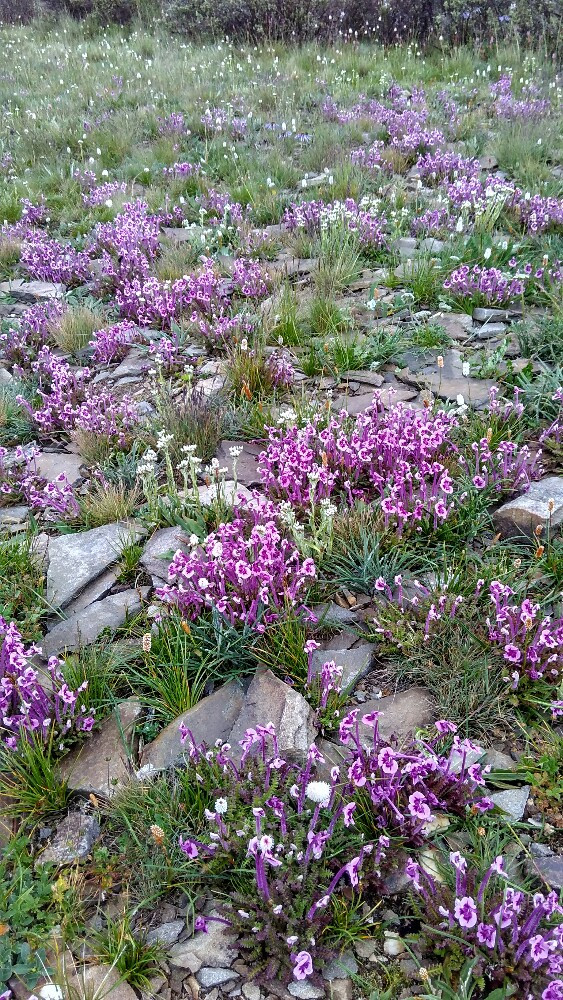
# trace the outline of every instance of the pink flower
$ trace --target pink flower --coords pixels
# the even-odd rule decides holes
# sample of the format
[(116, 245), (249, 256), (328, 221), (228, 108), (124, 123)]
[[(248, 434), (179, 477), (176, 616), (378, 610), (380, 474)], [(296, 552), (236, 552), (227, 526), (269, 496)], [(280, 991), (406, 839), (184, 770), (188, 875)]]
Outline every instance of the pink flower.
[(454, 906), (454, 914), (460, 926), (460, 927), (469, 929), (475, 926), (477, 922), (477, 909), (473, 898), (469, 896), (465, 896), (460, 898), (456, 898)]
[(302, 951), (297, 954), (294, 962), (293, 975), (296, 980), (303, 980), (313, 973), (313, 965), (310, 953), (306, 951)]

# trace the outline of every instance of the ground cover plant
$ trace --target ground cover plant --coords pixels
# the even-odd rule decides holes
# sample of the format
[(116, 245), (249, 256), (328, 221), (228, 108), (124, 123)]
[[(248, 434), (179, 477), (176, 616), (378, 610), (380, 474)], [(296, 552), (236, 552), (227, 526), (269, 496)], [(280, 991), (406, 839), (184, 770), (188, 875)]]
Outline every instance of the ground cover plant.
[(325, 7), (217, 6), (175, 3), (156, 26), (151, 5), (67, 6), (71, 17), (0, 26), (4, 62), (0, 74), (0, 867), (0, 995), (50, 1000), (124, 993), (121, 1000), (149, 997), (411, 1000), (556, 1000), (563, 997), (563, 734), (563, 167), (556, 11), (546, 5), (527, 34), (520, 4), (480, 11), (438, 4), (431, 18), (385, 6), (374, 21), (348, 4), (323, 19)]

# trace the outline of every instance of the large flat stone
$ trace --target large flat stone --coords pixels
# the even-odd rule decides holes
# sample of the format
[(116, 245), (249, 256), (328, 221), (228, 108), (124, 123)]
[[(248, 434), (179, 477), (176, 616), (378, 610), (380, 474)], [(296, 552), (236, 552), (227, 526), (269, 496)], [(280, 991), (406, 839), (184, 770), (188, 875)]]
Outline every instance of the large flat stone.
[(68, 981), (69, 991), (65, 990), (65, 995), (96, 998), (106, 1000), (137, 1000), (137, 995), (129, 983), (123, 980), (117, 968), (113, 965), (89, 965), (72, 972)]
[[(504, 504), (493, 515), (496, 527), (506, 536), (522, 534), (532, 535), (538, 526), (546, 528), (548, 524), (551, 530), (560, 530), (563, 522), (563, 476), (549, 476), (531, 484), (527, 492), (519, 497)], [(553, 510), (549, 509), (553, 501)]]
[(300, 757), (305, 754), (316, 736), (313, 711), (302, 695), (279, 679), (269, 670), (259, 670), (255, 675), (248, 690), (244, 705), (229, 737), (234, 756), (241, 752), (238, 743), (243, 737), (246, 730), (255, 726), (273, 723), (276, 729), (280, 754), (294, 754)]
[(178, 968), (187, 969), (194, 974), (200, 971), (202, 967), (218, 969), (228, 968), (236, 958), (236, 953), (233, 942), (233, 935), (229, 933), (226, 925), (210, 919), (207, 933), (200, 931), (196, 932), (192, 938), (174, 945), (167, 954), (170, 965)]
[(49, 544), (49, 565), (47, 573), (47, 601), (53, 608), (66, 606), (92, 581), (118, 560), (120, 551), (124, 543), (132, 537), (139, 538), (145, 534), (144, 528), (132, 522), (117, 522), (92, 529), (88, 531), (53, 537)]
[(128, 763), (130, 757), (135, 723), (141, 712), (141, 705), (137, 699), (131, 698), (117, 706), (109, 717), (103, 721), (99, 730), (95, 731), (83, 745), (72, 751), (60, 761), (60, 775), (66, 779), (70, 787), (75, 790), (109, 799), (115, 794), (115, 790), (130, 781), (130, 771)]
[(50, 482), (54, 481), (59, 475), (64, 474), (68, 482), (72, 485), (81, 478), (80, 467), (83, 461), (79, 455), (65, 452), (41, 452), (35, 460), (38, 473)]
[(186, 531), (178, 526), (161, 528), (154, 532), (145, 545), (140, 561), (150, 575), (166, 581), (168, 577), (168, 567), (172, 558), (170, 554), (180, 550), (187, 553), (190, 549)]
[(42, 640), (42, 651), (45, 656), (59, 655), (65, 649), (71, 651), (95, 642), (104, 629), (109, 628), (113, 631), (123, 624), (128, 616), (135, 614), (140, 610), (142, 598), (148, 595), (149, 588), (144, 587), (139, 589), (131, 589), (112, 594), (87, 606), (82, 610), (59, 622)]
[(492, 794), (490, 797), (506, 816), (509, 821), (517, 822), (522, 819), (529, 796), (530, 792), (530, 786), (525, 785), (518, 787), (512, 788)]
[(423, 728), (433, 724), (435, 715), (433, 702), (429, 690), (420, 686), (414, 686), (390, 696), (368, 701), (359, 706), (350, 704), (341, 713), (342, 717), (353, 708), (359, 708), (360, 738), (366, 747), (373, 746), (373, 728), (360, 723), (362, 716), (378, 710), (381, 714), (379, 720), (379, 732), (386, 741), (393, 735), (401, 742), (412, 736), (416, 729)]
[(0, 295), (7, 295), (21, 302), (32, 303), (42, 299), (62, 298), (64, 293), (64, 285), (36, 280), (26, 281), (22, 279), (13, 279), (9, 281), (0, 282)]
[(58, 826), (53, 840), (38, 856), (36, 864), (54, 863), (59, 865), (70, 864), (82, 860), (88, 856), (94, 843), (100, 834), (100, 827), (95, 817), (75, 811), (68, 814)]
[[(220, 443), (217, 454), (221, 468), (227, 468), (226, 476), (230, 480), (234, 480), (233, 469), (236, 463), (236, 482), (250, 488), (261, 484), (261, 479), (258, 470), (258, 457), (263, 448), (263, 444), (247, 441), (225, 440)], [(242, 453), (235, 459), (230, 453), (230, 448), (243, 448)]]
[(180, 725), (185, 725), (192, 733), (197, 744), (204, 742), (211, 748), (219, 740), (223, 741), (227, 740), (244, 705), (244, 693), (240, 685), (233, 680), (219, 688), (212, 694), (202, 700), (167, 726), (154, 741), (144, 747), (141, 763), (143, 768), (161, 770), (175, 765), (183, 758), (184, 750), (180, 741)]
[(353, 648), (347, 649), (337, 648), (319, 649), (315, 650), (312, 656), (312, 670), (315, 675), (320, 672), (323, 662), (334, 661), (336, 665), (343, 668), (342, 681), (343, 689), (352, 688), (359, 679), (369, 672), (374, 658), (376, 647), (373, 643), (362, 642)]
[(489, 402), (490, 390), (495, 384), (492, 380), (455, 377), (442, 377), (438, 368), (435, 373), (423, 375), (423, 380), (425, 385), (434, 395), (443, 400), (456, 402), (458, 396), (463, 396), (465, 404), (475, 409), (480, 409)]

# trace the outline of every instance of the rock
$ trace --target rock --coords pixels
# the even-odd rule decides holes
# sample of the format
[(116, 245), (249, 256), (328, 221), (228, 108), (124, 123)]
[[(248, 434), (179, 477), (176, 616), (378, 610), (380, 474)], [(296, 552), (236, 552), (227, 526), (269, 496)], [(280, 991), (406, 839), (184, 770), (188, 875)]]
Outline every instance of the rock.
[(238, 973), (229, 968), (211, 968), (205, 967), (200, 969), (196, 976), (199, 983), (205, 987), (214, 987), (240, 978)]
[(204, 506), (208, 506), (220, 498), (230, 505), (246, 501), (252, 497), (251, 491), (245, 486), (231, 480), (226, 480), (218, 484), (207, 485), (198, 487), (199, 501)]
[(320, 672), (323, 663), (329, 661), (335, 661), (337, 666), (343, 667), (342, 687), (346, 689), (352, 688), (358, 680), (369, 672), (374, 658), (376, 647), (373, 643), (361, 642), (355, 648), (347, 649), (328, 648), (315, 650), (312, 655), (312, 670), (315, 675)]
[(10, 385), (13, 381), (13, 375), (4, 367), (0, 366), (0, 387)]
[(417, 243), (417, 239), (410, 237), (401, 237), (394, 241), (393, 246), (398, 251), (401, 258), (410, 259), (414, 257), (416, 253)]
[(76, 811), (70, 813), (58, 826), (53, 840), (37, 858), (36, 865), (51, 863), (59, 865), (71, 864), (85, 859), (89, 854), (93, 845), (100, 835), (100, 827), (95, 817)]
[(420, 243), (420, 249), (430, 252), (439, 253), (444, 249), (445, 245), (444, 241), (439, 240), (432, 237), (428, 237), (423, 239)]
[(395, 957), (402, 954), (406, 951), (406, 945), (399, 935), (393, 931), (385, 930), (383, 948), (384, 954), (390, 957)]
[(489, 765), (493, 771), (517, 771), (519, 764), (508, 755), (500, 751), (493, 749), (488, 749), (485, 753), (482, 761), (485, 765)]
[(51, 607), (64, 607), (83, 590), (86, 585), (95, 579), (111, 565), (118, 561), (121, 548), (131, 537), (140, 538), (146, 533), (141, 526), (132, 522), (118, 522), (99, 527), (83, 532), (61, 535), (51, 538), (49, 546), (49, 565), (47, 575), (47, 600)]
[(493, 308), (475, 308), (472, 313), (473, 320), (480, 323), (485, 323), (491, 321), (497, 321), (504, 322), (508, 321), (510, 314), (508, 310), (497, 309)]
[(246, 999), (247, 1000), (260, 1000), (261, 994), (260, 988), (256, 984), (250, 983), (245, 983), (242, 988), (242, 992)]
[(78, 973), (74, 973), (69, 978), (69, 990), (66, 995), (83, 997), (102, 998), (106, 1000), (137, 1000), (137, 995), (130, 985), (124, 980), (114, 965), (87, 965)]
[[(563, 887), (563, 857), (551, 852), (542, 856), (535, 856), (530, 863), (530, 869), (538, 878), (538, 876), (548, 884), (552, 890), (560, 891)], [(531, 844), (533, 855), (534, 853), (533, 848), (546, 845), (537, 845)]]
[(341, 383), (352, 379), (362, 384), (373, 386), (374, 388), (378, 388), (382, 385), (384, 380), (382, 375), (375, 371), (360, 369), (361, 370), (343, 372), (340, 376)]
[(448, 401), (456, 401), (458, 396), (462, 396), (465, 403), (475, 409), (479, 409), (485, 406), (489, 401), (491, 388), (496, 384), (493, 380), (458, 377), (444, 377), (438, 369), (435, 373), (423, 375), (425, 386), (439, 398)]
[(296, 981), (290, 982), (287, 988), (290, 994), (300, 1000), (318, 1000), (325, 996), (325, 991), (321, 988), (312, 984), (308, 979)]
[(355, 942), (354, 946), (356, 953), (361, 959), (366, 960), (370, 958), (375, 953), (377, 946), (377, 942), (373, 939), (359, 939)]
[(24, 505), (18, 505), (12, 507), (0, 508), (0, 527), (17, 525), (21, 525), (25, 523), (29, 514), (29, 507)]
[(104, 572), (85, 588), (80, 595), (68, 604), (65, 610), (66, 617), (69, 619), (73, 616), (84, 610), (96, 602), (107, 596), (117, 582), (119, 572), (117, 568), (111, 568)]
[(482, 170), (492, 170), (498, 167), (498, 160), (492, 155), (483, 154), (479, 159), (479, 163)]
[(350, 975), (355, 975), (358, 971), (358, 964), (351, 950), (339, 954), (324, 966), (322, 971), (323, 979), (328, 982), (336, 979), (349, 978)]
[(60, 284), (56, 284), (37, 280), (27, 281), (20, 279), (14, 279), (10, 281), (0, 282), (0, 295), (6, 295), (21, 302), (32, 303), (42, 299), (62, 299), (64, 292), (64, 286)]
[(490, 797), (493, 801), (506, 815), (509, 821), (517, 822), (522, 819), (530, 792), (530, 786), (525, 785), (523, 786), (509, 789), (492, 794)]
[[(230, 481), (235, 479), (233, 472), (234, 467), (236, 466), (236, 482), (250, 488), (261, 485), (261, 480), (258, 470), (258, 457), (263, 449), (263, 444), (247, 441), (225, 440), (220, 443), (217, 453), (217, 457), (221, 468), (227, 468), (226, 475)], [(230, 454), (230, 448), (239, 450), (242, 446), (242, 451), (236, 458)]]
[(354, 992), (353, 984), (351, 978), (344, 979), (336, 978), (329, 983), (328, 994), (331, 1000), (353, 1000)]
[(75, 454), (64, 452), (41, 452), (35, 460), (38, 473), (50, 482), (54, 481), (59, 475), (64, 474), (71, 486), (81, 478), (80, 468), (82, 464), (82, 460), (80, 456)]
[(353, 612), (349, 609), (340, 607), (337, 603), (332, 602), (314, 606), (313, 611), (318, 621), (328, 625), (352, 625), (356, 624), (356, 618)]
[(192, 733), (197, 744), (205, 741), (210, 748), (219, 740), (226, 741), (244, 705), (244, 697), (243, 688), (233, 679), (219, 688), (212, 694), (202, 699), (194, 706), (167, 726), (153, 741), (144, 748), (141, 764), (149, 770), (160, 770), (173, 766), (182, 759), (184, 752), (180, 739), (179, 727), (183, 723)]
[(532, 482), (528, 491), (519, 497), (504, 504), (494, 513), (493, 517), (496, 527), (505, 536), (518, 534), (531, 535), (540, 525), (545, 529), (549, 523), (550, 531), (559, 530), (563, 521), (563, 476), (548, 476), (536, 482)]
[(111, 374), (112, 380), (117, 380), (126, 377), (132, 377), (142, 375), (147, 370), (153, 366), (151, 357), (147, 354), (146, 350), (138, 347), (132, 347), (118, 366)]
[(42, 641), (42, 649), (45, 656), (59, 655), (64, 650), (75, 650), (93, 643), (105, 628), (115, 630), (126, 620), (127, 616), (137, 613), (141, 607), (141, 599), (148, 596), (149, 588), (144, 587), (137, 590), (130, 589), (112, 594), (86, 607), (81, 611), (61, 621), (50, 630)]
[(280, 755), (295, 753), (304, 756), (316, 736), (313, 711), (301, 694), (280, 680), (269, 670), (258, 670), (254, 676), (249, 687), (243, 707), (228, 739), (233, 748), (233, 753), (241, 752), (238, 744), (247, 729), (272, 722), (276, 729)]
[(165, 948), (172, 946), (177, 940), (181, 933), (186, 928), (186, 921), (182, 919), (178, 919), (167, 923), (164, 923), (150, 930), (146, 936), (146, 942), (150, 945), (154, 943), (159, 944)]
[(464, 313), (459, 314), (455, 313), (438, 313), (434, 318), (439, 325), (444, 329), (446, 333), (451, 339), (459, 341), (465, 341), (468, 337), (473, 324), (471, 316)]
[[(373, 728), (362, 723), (361, 719), (363, 715), (376, 711), (380, 712), (379, 723), (379, 732), (387, 741), (393, 734), (402, 742), (417, 729), (432, 725), (434, 718), (434, 706), (429, 692), (425, 687), (415, 686), (394, 695), (368, 701), (361, 705), (358, 717), (361, 741), (365, 747), (373, 746)], [(350, 704), (341, 712), (342, 716), (357, 706)]]
[(166, 527), (155, 531), (145, 545), (140, 562), (151, 576), (167, 581), (168, 576), (168, 567), (171, 561), (172, 556), (176, 551), (189, 552), (190, 548), (186, 530), (178, 526)]
[(60, 775), (66, 779), (70, 788), (77, 791), (110, 799), (117, 789), (129, 781), (131, 772), (128, 763), (130, 756), (135, 723), (141, 714), (141, 705), (137, 699), (131, 698), (118, 705), (110, 716), (103, 721), (99, 730), (95, 731), (83, 745), (73, 750), (60, 761)]
[(174, 945), (168, 953), (168, 958), (170, 965), (182, 969), (186, 969), (195, 974), (205, 965), (206, 968), (222, 969), (229, 968), (236, 957), (232, 934), (229, 934), (226, 925), (215, 920), (209, 920), (208, 932), (198, 931), (189, 939)]
[(487, 340), (504, 334), (507, 328), (505, 323), (496, 322), (498, 323), (492, 322), (491, 323), (487, 323), (477, 328), (474, 332), (479, 340)]

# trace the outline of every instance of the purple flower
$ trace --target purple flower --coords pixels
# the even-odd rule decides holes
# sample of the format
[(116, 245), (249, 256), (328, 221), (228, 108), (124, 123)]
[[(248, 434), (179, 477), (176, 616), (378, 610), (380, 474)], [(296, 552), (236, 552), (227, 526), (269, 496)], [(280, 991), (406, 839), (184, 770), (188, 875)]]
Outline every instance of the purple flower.
[(460, 927), (469, 929), (475, 926), (477, 922), (477, 910), (474, 899), (469, 896), (464, 896), (459, 899), (456, 898), (454, 905), (454, 913)]
[(293, 977), (298, 980), (303, 980), (312, 974), (313, 968), (312, 957), (308, 951), (301, 951), (294, 957)]

